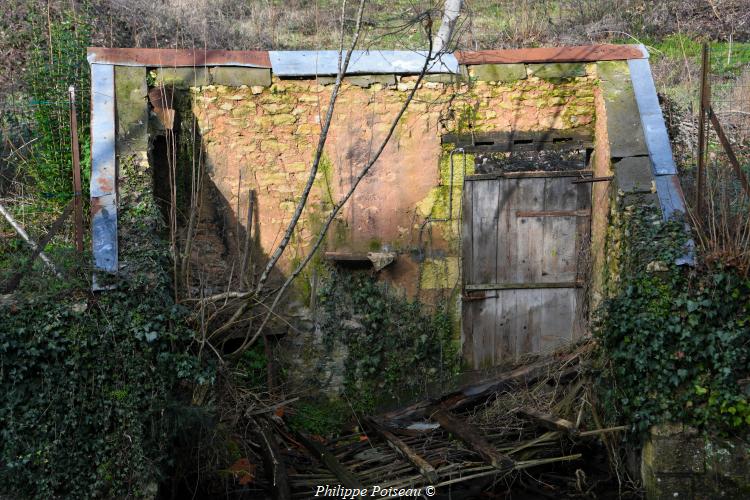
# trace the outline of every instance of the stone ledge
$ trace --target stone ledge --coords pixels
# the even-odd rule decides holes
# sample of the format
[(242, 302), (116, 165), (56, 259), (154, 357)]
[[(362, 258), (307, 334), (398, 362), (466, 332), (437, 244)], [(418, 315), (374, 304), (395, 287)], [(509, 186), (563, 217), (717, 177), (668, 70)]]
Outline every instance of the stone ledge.
[(527, 78), (526, 66), (523, 64), (487, 64), (485, 65), (478, 65), (465, 67), (468, 72), (469, 77), (478, 81), (510, 82)]
[(272, 85), (271, 70), (266, 68), (228, 67), (213, 67), (209, 69), (211, 78), (213, 84), (234, 87), (245, 85), (249, 87), (255, 86), (268, 87)]
[(654, 178), (652, 172), (650, 157), (644, 156), (640, 157), (632, 157), (624, 158), (612, 166), (615, 173), (615, 183), (618, 191), (626, 194), (635, 193), (650, 192), (655, 191)]
[(587, 76), (586, 67), (584, 63), (548, 63), (544, 64), (530, 64), (527, 66), (528, 76), (531, 76), (543, 79), (571, 78)]
[[(373, 84), (378, 83), (382, 85), (395, 86), (397, 82), (395, 74), (376, 74), (364, 75), (356, 75), (346, 76), (342, 82), (363, 88), (368, 88)], [(336, 77), (332, 76), (321, 76), (317, 78), (317, 82), (322, 85), (333, 85), (336, 81)]]
[(186, 68), (158, 68), (156, 71), (156, 85), (170, 85), (179, 88), (184, 88), (205, 86), (210, 83), (210, 77), (208, 68), (204, 67)]

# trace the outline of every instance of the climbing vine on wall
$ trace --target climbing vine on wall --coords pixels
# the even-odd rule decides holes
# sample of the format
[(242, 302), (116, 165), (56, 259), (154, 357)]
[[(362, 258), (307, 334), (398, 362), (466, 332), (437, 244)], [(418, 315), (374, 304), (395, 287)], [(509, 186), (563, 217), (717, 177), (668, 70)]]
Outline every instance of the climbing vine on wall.
[(615, 282), (609, 298), (600, 307), (595, 329), (606, 366), (600, 382), (606, 408), (611, 410), (611, 417), (632, 424), (633, 430), (641, 432), (654, 424), (671, 421), (683, 422), (703, 428), (730, 430), (750, 427), (750, 354), (747, 349), (750, 338), (750, 280), (731, 268), (707, 267), (695, 269), (676, 266), (674, 260), (685, 253), (684, 225), (679, 222), (664, 223), (656, 209), (637, 207), (622, 214), (615, 231), (620, 234), (619, 282)]
[(411, 302), (391, 291), (367, 273), (349, 273), (333, 270), (319, 290), (320, 317), (319, 324), (326, 342), (330, 345), (336, 340), (342, 342), (348, 349), (344, 384), (347, 398), (356, 402), (359, 409), (370, 410), (388, 396), (405, 395), (422, 391), (429, 383), (448, 380), (458, 369), (458, 357), (457, 346), (452, 333), (452, 321), (445, 305), (438, 306), (434, 312), (428, 312), (420, 302)]

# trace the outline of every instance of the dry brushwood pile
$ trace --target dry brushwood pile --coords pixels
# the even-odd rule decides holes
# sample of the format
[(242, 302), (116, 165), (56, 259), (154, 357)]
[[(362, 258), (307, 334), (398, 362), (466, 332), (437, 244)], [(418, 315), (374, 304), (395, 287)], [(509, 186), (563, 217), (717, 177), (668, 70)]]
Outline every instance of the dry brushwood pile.
[(623, 494), (616, 473), (609, 469), (608, 445), (625, 427), (603, 428), (591, 399), (590, 375), (587, 362), (593, 347), (588, 342), (574, 350), (550, 355), (432, 400), (422, 401), (379, 416), (361, 418), (359, 432), (326, 443), (290, 430), (280, 418), (272, 417), (259, 426), (274, 435), (271, 439), (261, 438), (266, 443), (264, 472), (257, 470), (256, 478), (274, 492), (274, 498), (311, 498), (320, 485), (372, 490), (377, 485), (381, 491), (433, 486), (436, 492), (435, 498), (510, 498), (511, 488), (514, 498), (606, 498), (605, 492), (614, 491)]

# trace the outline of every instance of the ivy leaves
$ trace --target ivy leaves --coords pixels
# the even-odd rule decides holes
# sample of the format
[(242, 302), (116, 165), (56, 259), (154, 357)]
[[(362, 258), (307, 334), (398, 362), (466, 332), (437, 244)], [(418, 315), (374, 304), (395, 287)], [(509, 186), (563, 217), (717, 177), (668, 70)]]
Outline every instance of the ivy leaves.
[(425, 312), (425, 306), (417, 302), (411, 302), (390, 292), (385, 286), (367, 274), (346, 274), (332, 270), (330, 276), (319, 290), (319, 301), (322, 311), (319, 319), (325, 342), (330, 346), (337, 338), (347, 346), (348, 356), (346, 363), (345, 388), (348, 398), (354, 398), (361, 409), (371, 409), (385, 397), (423, 390), (427, 383), (446, 379), (454, 373), (458, 366), (457, 348), (453, 340), (451, 318), (445, 307), (438, 307), (434, 313)]
[(12, 493), (20, 498), (74, 498), (142, 496), (146, 488), (158, 483), (160, 470), (172, 453), (173, 419), (181, 406), (177, 389), (180, 381), (210, 383), (211, 373), (188, 349), (193, 334), (185, 325), (180, 309), (173, 307), (167, 290), (150, 289), (147, 294), (120, 282), (120, 289), (98, 295), (81, 311), (75, 312), (76, 299), (66, 300), (54, 295), (38, 296), (31, 302), (18, 304), (17, 309), (0, 308), (1, 341), (0, 346), (0, 421), (4, 423), (0, 445), (0, 491)]
[[(600, 385), (604, 394), (606, 406), (612, 410), (613, 416), (631, 423), (636, 431), (645, 431), (652, 424), (674, 419), (703, 428), (709, 426), (727, 431), (750, 424), (748, 397), (737, 382), (750, 374), (750, 328), (748, 306), (750, 302), (750, 280), (727, 268), (684, 269), (671, 264), (684, 250), (685, 234), (680, 222), (658, 223), (658, 213), (640, 208), (624, 215), (620, 222), (619, 232), (630, 235), (621, 242), (619, 285), (599, 309), (595, 329), (606, 366)], [(668, 267), (648, 265), (656, 260), (666, 263)]]

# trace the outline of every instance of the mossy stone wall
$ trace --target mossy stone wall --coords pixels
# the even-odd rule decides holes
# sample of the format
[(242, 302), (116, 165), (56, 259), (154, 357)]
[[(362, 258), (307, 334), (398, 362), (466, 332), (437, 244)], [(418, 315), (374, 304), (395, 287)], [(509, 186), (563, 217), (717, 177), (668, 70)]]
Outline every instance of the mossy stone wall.
[(723, 438), (706, 436), (689, 427), (676, 424), (663, 424), (652, 428), (643, 449), (641, 468), (641, 473), (647, 499), (654, 500), (681, 498), (694, 499), (717, 499), (721, 498), (734, 499), (750, 497), (750, 477), (747, 472), (750, 465), (750, 443), (746, 438), (736, 437)]
[[(464, 157), (455, 154), (456, 165), (451, 183), (448, 159), (451, 145), (441, 145), (441, 137), (447, 133), (478, 131), (540, 131), (594, 126), (594, 91), (597, 80), (595, 64), (544, 69), (528, 71), (526, 67), (513, 78), (430, 79), (423, 82), (375, 167), (358, 188), (328, 236), (325, 251), (358, 254), (381, 250), (394, 251), (399, 255), (386, 276), (410, 296), (423, 291), (428, 297), (458, 284), (461, 193)], [(270, 86), (247, 86), (203, 85), (190, 88), (206, 155), (209, 175), (228, 203), (244, 214), (247, 191), (256, 190), (260, 245), (265, 253), (272, 251), (293, 212), (309, 170), (332, 88), (331, 79), (287, 80), (274, 77)], [(326, 147), (326, 169), (322, 167), (292, 244), (279, 265), (284, 272), (306, 254), (332, 204), (347, 192), (355, 175), (377, 149), (409, 92), (416, 84), (416, 76), (366, 75), (344, 80)], [(428, 224), (420, 232), (425, 219), (452, 219)], [(467, 173), (473, 173), (473, 157), (467, 157)], [(452, 193), (452, 214), (447, 213)]]

